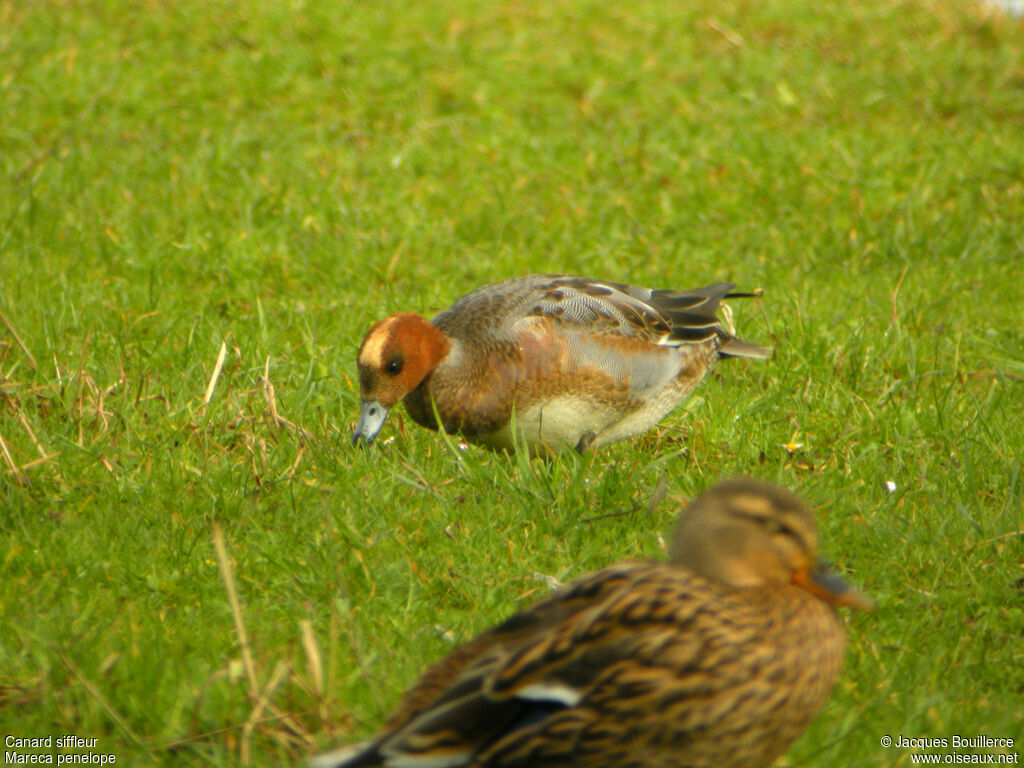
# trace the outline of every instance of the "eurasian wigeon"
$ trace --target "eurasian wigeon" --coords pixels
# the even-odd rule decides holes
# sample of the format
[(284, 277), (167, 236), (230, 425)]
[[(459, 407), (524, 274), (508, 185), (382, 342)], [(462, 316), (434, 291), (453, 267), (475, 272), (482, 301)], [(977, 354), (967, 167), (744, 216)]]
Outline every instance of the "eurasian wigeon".
[(824, 569), (815, 557), (818, 540), (814, 518), (806, 506), (787, 490), (762, 482), (741, 478), (720, 483), (699, 496), (679, 518), (668, 562), (624, 562), (578, 579), (460, 647), (425, 671), (376, 738), (313, 759), (317, 768), (398, 767), (471, 768), (638, 768), (687, 766), (691, 768), (757, 768), (770, 765), (806, 728), (826, 702), (843, 666), (846, 629), (834, 606), (870, 611), (871, 601)]
[(654, 425), (694, 390), (719, 357), (769, 358), (772, 349), (738, 340), (723, 326), (717, 315), (722, 299), (750, 295), (730, 292), (734, 285), (721, 282), (688, 291), (657, 290), (566, 275), (530, 275), (482, 287), (466, 295), (430, 321), (415, 313), (397, 313), (371, 326), (359, 350), (357, 359), (362, 407), (352, 442), (373, 441), (390, 411), (401, 399), (414, 422), (436, 430), (435, 406), (446, 432), (461, 434), (465, 440), (504, 450), (513, 446), (512, 423), (516, 428), (516, 439), (536, 454), (571, 446), (580, 451), (637, 435)]

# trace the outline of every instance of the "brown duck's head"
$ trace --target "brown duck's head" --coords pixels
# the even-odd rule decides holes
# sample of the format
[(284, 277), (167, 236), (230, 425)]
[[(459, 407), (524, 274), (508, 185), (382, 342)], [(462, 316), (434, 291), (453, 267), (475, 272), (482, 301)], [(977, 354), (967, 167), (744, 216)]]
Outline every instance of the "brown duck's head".
[(848, 586), (817, 560), (818, 537), (814, 517), (804, 503), (789, 491), (768, 483), (747, 478), (738, 478), (716, 484), (695, 499), (681, 516), (675, 532), (670, 554), (671, 561), (677, 565), (737, 588), (755, 587), (792, 583), (804, 588), (828, 602), (868, 611), (874, 606), (868, 597)]
[(353, 444), (362, 441), (370, 443), (380, 431), (390, 410), (404, 397), (418, 386), (436, 367), (449, 351), (450, 344), (438, 328), (419, 315), (412, 313), (399, 313), (380, 321), (370, 328), (360, 347), (357, 358), (361, 402), (361, 412), (353, 437)]

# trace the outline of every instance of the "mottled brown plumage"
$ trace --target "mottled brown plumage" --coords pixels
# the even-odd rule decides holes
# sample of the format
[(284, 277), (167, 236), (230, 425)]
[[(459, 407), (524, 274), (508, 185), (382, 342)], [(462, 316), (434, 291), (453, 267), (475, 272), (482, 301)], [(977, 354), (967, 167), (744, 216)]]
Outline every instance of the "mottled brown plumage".
[(372, 441), (383, 425), (389, 410), (401, 399), (413, 421), (436, 430), (435, 405), (445, 430), (492, 448), (508, 449), (517, 438), (535, 453), (603, 445), (641, 433), (653, 425), (694, 390), (720, 356), (768, 357), (770, 349), (737, 340), (716, 317), (722, 300), (731, 296), (732, 284), (720, 283), (689, 291), (654, 290), (563, 275), (533, 275), (486, 286), (469, 293), (430, 321), (411, 313), (396, 314), (374, 325), (365, 336), (357, 357), (362, 405), (354, 440)]
[(868, 600), (820, 570), (816, 560), (817, 536), (812, 515), (794, 495), (773, 486), (749, 479), (721, 483), (700, 496), (680, 517), (669, 562), (625, 562), (581, 578), (459, 648), (430, 668), (409, 692), (378, 738), (316, 759), (316, 766), (411, 768), (485, 767), (548, 768), (645, 768), (653, 766), (700, 768), (753, 768), (770, 765), (806, 727), (824, 704), (841, 670), (845, 628), (832, 603), (867, 609)]

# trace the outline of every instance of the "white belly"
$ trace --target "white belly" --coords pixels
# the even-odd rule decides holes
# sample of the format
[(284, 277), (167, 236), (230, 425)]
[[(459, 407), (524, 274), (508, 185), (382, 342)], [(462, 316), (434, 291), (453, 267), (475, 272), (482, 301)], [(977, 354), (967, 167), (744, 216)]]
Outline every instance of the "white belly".
[(527, 445), (533, 453), (546, 453), (548, 449), (556, 452), (575, 448), (584, 438), (590, 447), (598, 447), (642, 433), (658, 422), (677, 403), (673, 397), (659, 397), (637, 409), (625, 413), (619, 408), (598, 405), (593, 400), (570, 396), (564, 396), (515, 414), (511, 423), (480, 441), (493, 448), (512, 449), (512, 429), (514, 425), (518, 441)]
[(545, 453), (544, 446), (554, 451), (574, 448), (583, 437), (599, 434), (607, 425), (619, 417), (615, 409), (596, 407), (593, 401), (572, 396), (564, 396), (514, 414), (509, 424), (481, 440), (488, 446), (498, 448), (512, 448), (512, 430), (514, 425), (518, 442), (527, 444), (533, 453)]

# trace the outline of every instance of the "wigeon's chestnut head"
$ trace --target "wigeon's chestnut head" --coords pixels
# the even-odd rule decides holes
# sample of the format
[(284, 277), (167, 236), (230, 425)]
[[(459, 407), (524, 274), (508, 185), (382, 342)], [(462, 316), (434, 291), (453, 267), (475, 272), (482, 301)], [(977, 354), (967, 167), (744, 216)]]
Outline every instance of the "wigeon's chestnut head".
[(467, 441), (506, 451), (519, 442), (534, 454), (573, 448), (581, 451), (637, 435), (651, 427), (691, 393), (720, 357), (767, 358), (771, 349), (738, 340), (717, 316), (723, 299), (752, 295), (731, 293), (732, 284), (719, 283), (688, 291), (656, 290), (565, 275), (534, 275), (489, 285), (469, 293), (430, 321), (411, 313), (398, 313), (370, 327), (357, 357), (362, 406), (353, 441), (370, 443), (379, 432), (390, 410), (401, 399), (413, 421), (425, 427), (459, 434)]
[(580, 578), (458, 648), (426, 671), (376, 737), (315, 759), (317, 768), (436, 766), (450, 768), (647, 768), (651, 766), (689, 766), (693, 768), (765, 768), (787, 749), (823, 707), (842, 670), (846, 628), (834, 605), (870, 609), (871, 601), (832, 576), (825, 577), (816, 557), (818, 534), (808, 507), (786, 490), (758, 481), (738, 478), (712, 487), (680, 514), (668, 562), (624, 562)]
[(362, 404), (359, 420), (352, 441), (371, 443), (382, 427), (390, 410), (403, 398), (423, 383), (430, 375), (449, 351), (450, 345), (442, 332), (417, 313), (398, 313), (376, 323), (368, 332), (359, 350), (357, 364)]

